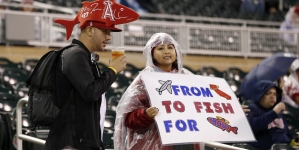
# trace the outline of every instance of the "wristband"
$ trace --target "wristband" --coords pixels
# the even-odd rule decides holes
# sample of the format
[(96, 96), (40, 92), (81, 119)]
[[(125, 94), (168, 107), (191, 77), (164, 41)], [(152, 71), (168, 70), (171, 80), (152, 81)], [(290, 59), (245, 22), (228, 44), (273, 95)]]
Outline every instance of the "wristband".
[(115, 72), (116, 75), (117, 73), (117, 72), (114, 68), (110, 66), (111, 67), (107, 67), (111, 69)]

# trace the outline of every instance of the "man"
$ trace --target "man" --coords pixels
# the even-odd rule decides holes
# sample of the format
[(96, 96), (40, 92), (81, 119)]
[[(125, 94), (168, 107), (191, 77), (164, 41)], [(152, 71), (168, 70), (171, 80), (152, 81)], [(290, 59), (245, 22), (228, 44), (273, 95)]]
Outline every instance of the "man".
[(278, 87), (271, 81), (263, 80), (265, 81), (260, 81), (256, 83), (254, 87), (253, 98), (252, 97), (253, 103), (249, 105), (250, 110), (251, 110), (248, 114), (248, 119), (251, 127), (256, 138), (257, 142), (253, 142), (249, 143), (251, 145), (256, 148), (260, 150), (266, 150), (270, 149), (273, 144), (278, 143), (290, 143), (292, 137), (289, 131), (288, 126), (284, 120), (281, 112), (285, 110), (285, 103), (281, 102), (282, 94), (282, 90)]
[[(74, 20), (56, 20), (54, 21), (65, 26), (67, 31), (67, 40), (70, 36), (74, 25), (80, 23), (81, 32), (79, 40), (74, 39), (72, 42), (72, 46), (63, 52), (56, 68), (56, 90), (57, 96), (61, 110), (60, 111), (51, 127), (45, 147), (46, 150), (76, 149), (85, 150), (103, 150), (104, 148), (101, 138), (102, 132), (99, 126), (99, 118), (102, 119), (105, 114), (99, 115), (102, 102), (102, 96), (116, 79), (116, 74), (125, 69), (126, 63), (126, 57), (123, 55), (110, 62), (108, 69), (102, 73), (99, 72), (99, 69), (92, 57), (91, 54), (96, 51), (103, 50), (111, 38), (110, 31), (122, 31), (114, 26), (117, 24), (126, 23), (138, 19), (138, 14), (130, 9), (108, 0), (103, 1), (99, 0), (91, 2), (83, 2), (83, 6)], [(130, 21), (120, 17), (115, 17), (114, 12), (116, 13), (121, 7), (123, 12), (130, 12), (125, 14)]]

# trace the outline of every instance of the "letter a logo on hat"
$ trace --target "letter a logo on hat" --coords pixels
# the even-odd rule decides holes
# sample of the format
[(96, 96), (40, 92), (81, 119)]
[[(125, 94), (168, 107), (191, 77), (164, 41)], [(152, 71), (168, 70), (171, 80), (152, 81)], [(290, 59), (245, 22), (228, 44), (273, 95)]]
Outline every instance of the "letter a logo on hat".
[(111, 4), (113, 4), (109, 1), (106, 1), (104, 2), (105, 6), (103, 16), (103, 17), (101, 18), (106, 19), (106, 17), (109, 17), (111, 21), (112, 19), (114, 22), (114, 15), (112, 11)]
[(127, 23), (137, 20), (139, 18), (139, 14), (137, 13), (133, 10), (129, 8), (117, 3), (113, 0), (98, 0), (90, 2), (86, 1), (82, 2), (83, 5), (74, 20), (71, 20), (57, 19), (53, 21), (66, 27), (66, 39), (70, 39), (69, 38), (72, 32), (74, 26), (79, 23), (79, 27), (82, 29), (87, 28), (85, 27), (91, 26), (96, 27), (102, 29), (110, 30), (113, 32), (118, 32), (122, 31), (122, 30), (115, 27), (115, 25)]

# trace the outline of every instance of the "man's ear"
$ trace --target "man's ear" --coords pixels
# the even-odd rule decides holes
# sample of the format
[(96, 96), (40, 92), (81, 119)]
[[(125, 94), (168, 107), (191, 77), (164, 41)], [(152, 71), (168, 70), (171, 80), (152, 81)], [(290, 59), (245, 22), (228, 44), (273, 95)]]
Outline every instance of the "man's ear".
[(88, 27), (84, 30), (86, 30), (86, 34), (90, 37), (92, 37), (94, 31), (93, 27)]

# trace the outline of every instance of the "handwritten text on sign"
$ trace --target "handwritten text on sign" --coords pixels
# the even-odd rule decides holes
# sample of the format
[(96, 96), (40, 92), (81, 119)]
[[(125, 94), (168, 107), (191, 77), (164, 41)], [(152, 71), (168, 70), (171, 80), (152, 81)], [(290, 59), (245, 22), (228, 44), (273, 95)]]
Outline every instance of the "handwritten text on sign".
[(254, 137), (245, 115), (237, 99), (227, 83), (224, 79), (220, 78), (207, 77), (195, 75), (189, 75), (165, 73), (142, 73), (141, 77), (146, 87), (152, 106), (159, 108), (159, 113), (155, 118), (160, 134), (161, 139), (163, 144), (190, 143), (209, 141), (220, 141), (224, 142), (233, 141), (255, 141)]

